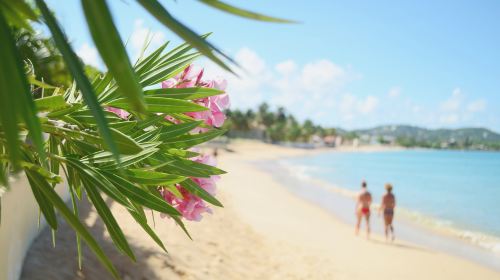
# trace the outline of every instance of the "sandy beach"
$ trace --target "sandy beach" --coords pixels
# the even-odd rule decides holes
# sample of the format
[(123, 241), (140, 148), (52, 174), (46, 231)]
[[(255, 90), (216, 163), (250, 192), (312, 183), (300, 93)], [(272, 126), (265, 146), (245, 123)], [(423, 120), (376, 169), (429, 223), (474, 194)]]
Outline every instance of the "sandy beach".
[[(382, 236), (373, 235), (370, 241), (362, 236), (356, 237), (351, 226), (341, 222), (329, 212), (292, 194), (271, 175), (254, 166), (256, 160), (274, 160), (282, 157), (321, 152), (321, 150), (301, 150), (275, 146), (249, 141), (238, 141), (228, 145), (232, 152), (222, 152), (219, 161), (220, 167), (228, 172), (218, 184), (218, 198), (226, 207), (214, 209), (212, 216), (207, 214), (201, 222), (187, 222), (187, 226), (194, 240), (190, 240), (173, 221), (155, 216), (155, 228), (170, 253), (163, 252), (120, 206), (113, 204), (113, 211), (129, 240), (138, 260), (135, 264), (114, 250), (113, 245), (93, 209), (83, 201), (81, 207), (82, 217), (108, 253), (124, 279), (500, 279), (500, 273), (466, 260), (407, 242), (398, 240), (394, 244), (386, 243)], [(84, 248), (83, 271), (78, 271), (74, 233), (64, 224), (57, 233), (56, 248), (52, 248), (50, 231), (46, 228), (33, 244), (25, 260), (21, 279), (110, 279), (109, 275), (88, 249)]]

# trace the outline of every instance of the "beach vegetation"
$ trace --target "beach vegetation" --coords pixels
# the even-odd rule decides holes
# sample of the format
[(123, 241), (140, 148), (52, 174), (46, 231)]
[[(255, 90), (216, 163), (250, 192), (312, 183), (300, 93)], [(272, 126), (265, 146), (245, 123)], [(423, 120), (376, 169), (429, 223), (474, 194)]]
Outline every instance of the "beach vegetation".
[[(166, 7), (156, 0), (137, 0), (138, 4), (163, 25), (185, 41), (182, 45), (171, 47), (167, 43), (145, 55), (149, 41), (145, 41), (143, 55), (135, 62), (130, 61), (113, 19), (111, 10), (105, 0), (82, 0), (81, 4), (92, 39), (108, 71), (103, 72), (83, 63), (77, 56), (56, 16), (43, 0), (28, 1), (0, 0), (0, 141), (0, 194), (8, 191), (10, 178), (24, 174), (40, 210), (40, 214), (55, 233), (59, 226), (58, 214), (74, 229), (79, 263), (81, 267), (81, 242), (85, 243), (115, 278), (121, 278), (117, 270), (79, 217), (78, 201), (84, 199), (91, 203), (104, 223), (114, 244), (120, 252), (135, 260), (134, 252), (106, 200), (110, 200), (123, 206), (151, 238), (166, 252), (165, 246), (149, 223), (146, 214), (146, 209), (158, 212), (177, 224), (189, 235), (184, 220), (201, 220), (202, 213), (211, 212), (209, 205), (223, 206), (215, 197), (215, 182), (224, 171), (215, 166), (215, 160), (194, 147), (224, 134), (225, 109), (230, 105), (223, 79), (204, 80), (202, 69), (194, 67), (191, 63), (202, 55), (230, 73), (237, 67), (232, 59), (207, 40), (208, 34), (199, 36), (171, 15)], [(219, 10), (255, 20), (274, 22), (291, 22), (285, 20), (250, 12), (219, 1), (200, 1), (200, 3)], [(72, 201), (69, 207), (54, 188), (64, 181)], [(34, 32), (34, 23), (50, 31), (51, 37), (45, 38)]]

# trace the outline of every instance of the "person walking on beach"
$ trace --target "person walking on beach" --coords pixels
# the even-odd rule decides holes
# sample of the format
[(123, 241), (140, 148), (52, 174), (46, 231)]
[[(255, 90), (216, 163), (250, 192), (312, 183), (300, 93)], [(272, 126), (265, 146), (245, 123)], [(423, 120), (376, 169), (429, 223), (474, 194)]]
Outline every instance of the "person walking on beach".
[(391, 234), (391, 241), (394, 241), (395, 237), (393, 225), (394, 209), (396, 204), (396, 200), (394, 195), (392, 192), (393, 186), (388, 183), (385, 185), (386, 193), (383, 195), (381, 204), (379, 210), (379, 215), (382, 211), (384, 216), (385, 232), (386, 241), (390, 240), (389, 239), (389, 230)]
[(362, 219), (364, 217), (366, 222), (367, 238), (369, 238), (370, 232), (370, 221), (369, 223), (370, 215), (370, 206), (372, 202), (372, 198), (371, 194), (367, 189), (367, 184), (364, 180), (361, 185), (361, 190), (357, 197), (356, 210), (357, 221), (355, 231), (356, 235), (358, 235)]

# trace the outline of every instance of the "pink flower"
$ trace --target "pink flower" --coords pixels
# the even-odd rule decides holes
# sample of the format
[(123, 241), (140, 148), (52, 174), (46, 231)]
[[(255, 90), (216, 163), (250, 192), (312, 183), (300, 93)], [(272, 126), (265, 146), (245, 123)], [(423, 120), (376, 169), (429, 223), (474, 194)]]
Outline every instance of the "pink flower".
[[(202, 106), (207, 107), (210, 111), (194, 112), (193, 111), (185, 114), (197, 120), (203, 120), (208, 125), (216, 127), (221, 127), (224, 123), (226, 117), (223, 111), (229, 108), (229, 99), (228, 95), (224, 93), (225, 94), (192, 100)], [(195, 68), (192, 64), (184, 69), (184, 71), (175, 77), (162, 82), (162, 87), (167, 88), (205, 87), (214, 88), (224, 91), (227, 85), (227, 80), (218, 78), (218, 79), (207, 81), (202, 81), (203, 73), (203, 69)], [(202, 132), (208, 130), (205, 128), (198, 128), (192, 132)]]
[[(185, 219), (193, 221), (200, 221), (203, 213), (212, 213), (211, 209), (208, 206), (200, 197), (192, 194), (179, 184), (175, 186), (182, 195), (182, 197), (177, 197), (171, 192), (164, 188), (160, 190), (161, 195), (166, 201), (180, 212)], [(208, 178), (191, 178), (192, 180), (211, 195), (215, 195), (216, 189), (216, 182), (221, 177), (217, 176), (211, 176)], [(216, 162), (215, 158), (210, 155), (201, 154), (191, 159), (193, 161), (205, 164), (215, 166)]]
[(179, 211), (185, 219), (192, 221), (200, 221), (203, 213), (212, 213), (211, 209), (210, 209), (202, 199), (190, 193), (181, 186), (179, 185), (176, 186), (182, 195), (182, 198), (177, 197), (170, 192), (164, 189), (160, 192), (165, 200)]
[(128, 116), (131, 114), (126, 111), (118, 108), (111, 107), (107, 107), (106, 109), (107, 111), (115, 113), (117, 116), (123, 119), (128, 119)]

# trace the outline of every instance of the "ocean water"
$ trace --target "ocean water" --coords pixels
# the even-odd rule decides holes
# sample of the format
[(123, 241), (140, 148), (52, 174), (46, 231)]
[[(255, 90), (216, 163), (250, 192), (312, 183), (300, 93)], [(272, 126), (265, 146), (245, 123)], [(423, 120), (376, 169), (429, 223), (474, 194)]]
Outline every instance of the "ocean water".
[(330, 203), (324, 188), (344, 196), (352, 196), (360, 187), (360, 182), (365, 179), (368, 183), (368, 188), (373, 194), (375, 203), (379, 202), (384, 190), (384, 183), (392, 182), (397, 200), (397, 214), (418, 224), (451, 234), (500, 255), (500, 153), (492, 152), (419, 150), (404, 150), (402, 151), (372, 152), (330, 152), (309, 156), (285, 159), (279, 162), (281, 168), (287, 169), (288, 173), (307, 184), (307, 188), (302, 188), (301, 192), (310, 199)]

